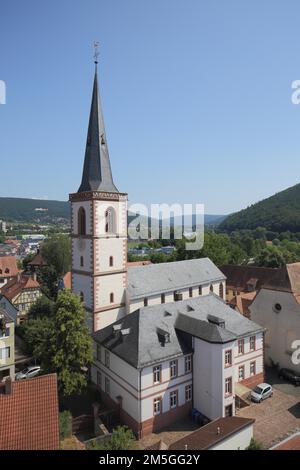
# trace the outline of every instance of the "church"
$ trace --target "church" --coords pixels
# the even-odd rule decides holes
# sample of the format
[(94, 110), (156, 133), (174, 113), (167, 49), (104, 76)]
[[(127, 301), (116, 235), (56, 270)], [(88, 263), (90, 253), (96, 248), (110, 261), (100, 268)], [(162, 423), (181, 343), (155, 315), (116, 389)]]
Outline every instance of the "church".
[(70, 194), (71, 214), (72, 269), (71, 278), (72, 291), (80, 295), (85, 306), (88, 326), (94, 341), (94, 359), (91, 372), (92, 380), (101, 393), (102, 400), (117, 410), (121, 422), (129, 426), (140, 438), (191, 414), (192, 410), (196, 410), (207, 420), (234, 415), (236, 398), (240, 385), (246, 389), (263, 381), (264, 373), (263, 361), (264, 329), (228, 306), (225, 301), (226, 281), (224, 274), (207, 258), (138, 266), (127, 266), (127, 193), (118, 190), (113, 180), (100, 97), (96, 62), (95, 72), (83, 170), (81, 183), (77, 192)]

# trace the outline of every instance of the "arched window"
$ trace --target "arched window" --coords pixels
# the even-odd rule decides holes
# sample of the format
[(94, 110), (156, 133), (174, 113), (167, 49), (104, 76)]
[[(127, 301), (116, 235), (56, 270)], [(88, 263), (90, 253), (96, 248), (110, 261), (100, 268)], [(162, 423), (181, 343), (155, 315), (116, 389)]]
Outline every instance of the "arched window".
[(223, 283), (220, 283), (219, 286), (219, 295), (223, 300), (224, 294), (224, 290)]
[(80, 258), (80, 266), (83, 267), (84, 265), (84, 259), (82, 255)]
[(110, 303), (114, 303), (114, 294), (112, 293), (110, 293)]
[(214, 292), (213, 286), (211, 283), (210, 288), (210, 292)]
[(110, 256), (109, 259), (109, 266), (112, 267), (113, 267), (113, 256)]
[(116, 220), (115, 213), (114, 209), (110, 207), (110, 208), (107, 209), (105, 213), (105, 232), (108, 233), (115, 233), (116, 231)]
[(80, 207), (78, 211), (78, 234), (81, 235), (86, 235), (86, 216), (85, 209), (82, 207)]

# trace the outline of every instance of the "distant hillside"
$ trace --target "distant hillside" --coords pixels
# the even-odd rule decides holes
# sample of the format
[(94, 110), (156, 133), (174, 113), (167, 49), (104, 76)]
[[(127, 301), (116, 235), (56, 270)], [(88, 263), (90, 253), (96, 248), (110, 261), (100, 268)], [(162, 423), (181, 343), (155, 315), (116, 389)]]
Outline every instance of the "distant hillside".
[(282, 232), (287, 231), (296, 232), (300, 232), (300, 184), (291, 187), (257, 203), (252, 205), (245, 209), (230, 215), (219, 225), (219, 229), (229, 232), (242, 229), (248, 229), (252, 230), (258, 227), (264, 227), (268, 230), (276, 232)]
[(2, 219), (6, 221), (16, 221), (33, 223), (38, 221), (45, 222), (55, 221), (56, 219), (60, 218), (68, 220), (70, 217), (70, 212), (69, 203), (65, 201), (56, 201), (32, 199), (0, 197), (0, 220)]
[[(39, 222), (47, 222), (54, 221), (60, 218), (64, 219), (68, 221), (70, 218), (70, 209), (68, 201), (56, 201), (32, 199), (0, 197), (0, 220), (10, 221), (11, 222), (15, 221), (32, 223)], [(205, 224), (218, 224), (225, 216), (205, 214)], [(137, 216), (131, 213), (130, 212), (128, 215), (128, 224)]]

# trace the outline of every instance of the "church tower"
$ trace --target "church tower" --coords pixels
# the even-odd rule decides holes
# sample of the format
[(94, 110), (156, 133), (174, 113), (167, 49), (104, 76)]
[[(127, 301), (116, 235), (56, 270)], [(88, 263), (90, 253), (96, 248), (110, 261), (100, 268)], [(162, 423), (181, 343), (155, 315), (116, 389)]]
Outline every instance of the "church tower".
[(127, 194), (119, 192), (113, 181), (107, 144), (103, 117), (99, 93), (97, 66), (96, 62), (94, 81), (82, 179), (81, 184), (77, 193), (70, 194), (69, 199), (71, 206), (72, 275), (72, 292), (81, 295), (86, 309), (89, 328), (91, 332), (101, 329), (125, 315), (125, 299), (127, 283)]

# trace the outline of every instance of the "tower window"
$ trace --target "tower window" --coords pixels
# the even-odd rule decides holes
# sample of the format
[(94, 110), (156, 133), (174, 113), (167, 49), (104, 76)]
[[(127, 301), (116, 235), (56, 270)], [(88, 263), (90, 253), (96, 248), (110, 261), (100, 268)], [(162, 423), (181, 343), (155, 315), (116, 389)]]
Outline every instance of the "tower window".
[(110, 256), (109, 259), (109, 266), (112, 267), (113, 265), (113, 256)]
[(110, 303), (114, 303), (114, 293), (110, 293)]
[(105, 213), (105, 232), (108, 233), (114, 233), (116, 232), (115, 213), (114, 209), (112, 208), (108, 208)]
[(222, 299), (224, 295), (224, 292), (223, 283), (220, 283), (219, 286), (219, 295)]
[(210, 292), (212, 292), (213, 294), (214, 290), (212, 283), (210, 286)]
[(82, 207), (80, 207), (78, 211), (78, 234), (81, 235), (86, 235), (86, 216), (85, 209)]
[(84, 260), (82, 255), (80, 258), (80, 266), (83, 267), (84, 265)]

